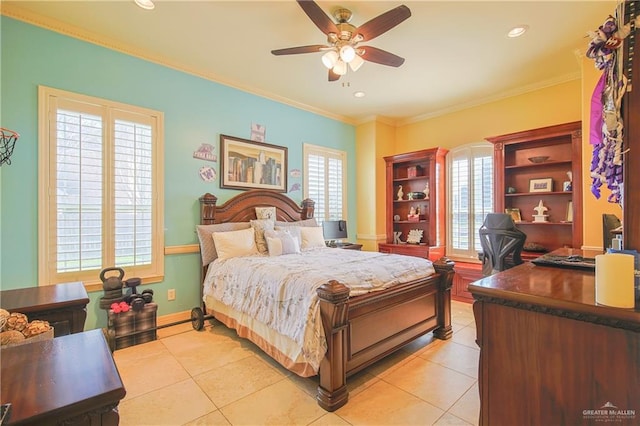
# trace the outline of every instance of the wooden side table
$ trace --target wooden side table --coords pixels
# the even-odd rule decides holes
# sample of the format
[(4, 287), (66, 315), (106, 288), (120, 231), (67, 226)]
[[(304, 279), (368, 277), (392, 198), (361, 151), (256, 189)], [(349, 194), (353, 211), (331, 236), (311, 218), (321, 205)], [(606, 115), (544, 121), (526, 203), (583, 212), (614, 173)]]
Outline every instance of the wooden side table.
[(89, 331), (2, 349), (0, 358), (1, 378), (0, 404), (10, 403), (9, 424), (25, 424), (42, 425), (57, 424), (80, 425), (116, 425), (120, 422), (117, 407), (126, 392), (101, 328)]
[(83, 331), (86, 318), (86, 306), (89, 302), (89, 298), (82, 282), (73, 282), (56, 285), (33, 287), (11, 290), (0, 291), (0, 307), (10, 312), (19, 312), (27, 315), (29, 321), (37, 319), (48, 321), (54, 328), (54, 336), (56, 337), (73, 333), (79, 333)]

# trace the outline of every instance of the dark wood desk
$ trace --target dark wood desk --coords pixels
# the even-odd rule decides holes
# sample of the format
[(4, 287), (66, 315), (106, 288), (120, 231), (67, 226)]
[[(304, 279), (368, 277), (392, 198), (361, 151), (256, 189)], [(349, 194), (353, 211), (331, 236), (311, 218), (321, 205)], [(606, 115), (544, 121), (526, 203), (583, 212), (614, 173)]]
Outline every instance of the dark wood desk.
[[(481, 405), (480, 425), (576, 425), (610, 423), (636, 425), (640, 422), (640, 311), (607, 307), (595, 304), (595, 275), (593, 271), (565, 269), (548, 266), (537, 266), (529, 262), (470, 284), (469, 289), (476, 301), (473, 306), (477, 330), (477, 342), (480, 347), (479, 385)], [(584, 253), (578, 250), (564, 249), (553, 254), (578, 254), (593, 258), (596, 253)]]
[(19, 312), (27, 315), (29, 321), (36, 319), (48, 321), (54, 328), (54, 337), (83, 331), (86, 318), (86, 306), (89, 302), (89, 298), (82, 282), (72, 282), (56, 285), (32, 287), (20, 289), (0, 291), (0, 307), (10, 312)]
[(51, 424), (84, 425), (117, 425), (119, 421), (117, 406), (126, 393), (111, 353), (101, 329), (89, 331), (3, 349), (0, 354), (1, 376), (1, 387), (0, 400), (2, 404), (12, 403), (9, 424), (22, 424), (47, 425)]

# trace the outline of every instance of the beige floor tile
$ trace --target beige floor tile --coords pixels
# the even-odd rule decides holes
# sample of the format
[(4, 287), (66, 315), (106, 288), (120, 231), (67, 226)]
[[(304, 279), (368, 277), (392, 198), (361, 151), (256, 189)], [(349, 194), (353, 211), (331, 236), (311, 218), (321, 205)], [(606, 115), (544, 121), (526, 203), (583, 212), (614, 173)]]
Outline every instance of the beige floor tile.
[(210, 413), (197, 419), (187, 423), (183, 426), (226, 426), (231, 425), (228, 421), (222, 414), (219, 410)]
[(317, 420), (309, 424), (309, 426), (347, 426), (350, 424), (335, 414), (333, 413), (327, 413), (321, 417)]
[[(137, 351), (135, 349), (128, 351), (124, 356), (117, 351), (113, 354), (123, 383), (126, 390), (125, 400), (133, 398), (148, 392), (163, 388), (189, 378), (189, 374), (181, 365), (162, 345), (160, 342), (151, 342), (147, 344), (135, 346), (135, 348), (145, 355), (136, 359), (133, 355)], [(151, 347), (158, 350), (156, 354), (149, 354), (147, 350)], [(159, 346), (154, 343), (160, 343)]]
[(138, 397), (126, 400), (119, 404), (120, 426), (140, 426), (151, 425), (155, 426), (166, 425), (180, 425), (199, 418), (217, 409), (191, 378), (145, 394)]
[(171, 336), (164, 339), (162, 341), (168, 349), (183, 367), (193, 376), (200, 374), (234, 361), (253, 356), (253, 352), (247, 348), (249, 342), (239, 338), (230, 336), (225, 332), (221, 333), (216, 330), (206, 329), (202, 331), (194, 331)]
[(349, 394), (349, 398), (353, 398), (353, 397), (374, 384), (381, 379), (368, 371), (371, 369), (366, 369), (348, 378), (347, 379), (347, 387)]
[(221, 409), (222, 414), (234, 425), (306, 425), (315, 421), (327, 413), (319, 406), (315, 400), (288, 380), (284, 379), (277, 383), (252, 394)]
[(385, 377), (384, 381), (400, 388), (445, 411), (449, 409), (476, 381), (475, 379), (424, 359), (417, 357), (391, 372)]
[(469, 423), (458, 417), (454, 416), (454, 415), (449, 413), (445, 413), (434, 425), (441, 426), (445, 425), (458, 426), (471, 426), (471, 423)]
[(373, 364), (366, 369), (367, 372), (377, 377), (382, 378), (389, 373), (415, 357), (413, 354), (400, 350), (391, 354), (379, 361)]
[(447, 342), (449, 343), (433, 348), (429, 347), (424, 351), (418, 354), (418, 356), (449, 368), (477, 379), (478, 374), (479, 356), (479, 349), (475, 349), (455, 342)]
[(122, 365), (141, 362), (145, 357), (154, 356), (161, 352), (169, 353), (163, 343), (159, 340), (149, 342), (132, 346), (114, 351), (113, 356), (117, 363), (122, 364)]
[(461, 418), (469, 423), (473, 425), (478, 425), (479, 423), (480, 404), (478, 384), (477, 383), (469, 389), (451, 408), (449, 412), (457, 417)]
[(254, 356), (251, 356), (234, 362), (229, 363), (194, 377), (195, 381), (217, 407), (223, 407), (235, 401), (266, 387), (276, 383), (284, 378), (284, 376), (260, 359)]
[(352, 425), (428, 425), (432, 424), (441, 417), (444, 411), (384, 381), (379, 381), (352, 398), (346, 405), (338, 409), (335, 413)]
[(471, 324), (454, 331), (452, 338), (452, 341), (475, 349), (479, 349), (479, 348), (475, 341), (477, 332), (476, 331), (475, 323)]

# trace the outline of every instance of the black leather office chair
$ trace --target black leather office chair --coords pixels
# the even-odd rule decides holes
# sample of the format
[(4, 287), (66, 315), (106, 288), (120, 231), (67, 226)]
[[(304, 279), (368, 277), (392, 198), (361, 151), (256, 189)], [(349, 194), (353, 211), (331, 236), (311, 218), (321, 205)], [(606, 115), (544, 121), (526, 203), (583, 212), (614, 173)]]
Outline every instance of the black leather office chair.
[(484, 223), (479, 230), (480, 241), (483, 251), (483, 275), (488, 276), (507, 269), (522, 263), (521, 254), (526, 237), (526, 234), (517, 228), (514, 223), (511, 215), (500, 213), (491, 213), (486, 216)]
[(621, 221), (616, 215), (612, 214), (602, 214), (603, 224), (603, 249), (606, 253), (607, 248), (612, 248), (612, 241), (615, 237), (616, 233), (612, 232), (621, 226)]

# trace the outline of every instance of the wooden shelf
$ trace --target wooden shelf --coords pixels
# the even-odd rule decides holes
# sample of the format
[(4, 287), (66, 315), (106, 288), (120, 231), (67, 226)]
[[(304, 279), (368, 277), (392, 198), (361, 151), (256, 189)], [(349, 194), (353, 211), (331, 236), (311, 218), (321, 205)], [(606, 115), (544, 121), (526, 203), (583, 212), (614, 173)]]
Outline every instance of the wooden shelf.
[[(433, 148), (385, 157), (386, 169), (386, 243), (379, 244), (379, 252), (394, 253), (429, 258), (435, 261), (444, 254), (444, 214), (443, 207), (445, 203), (445, 158), (447, 150), (440, 148)], [(393, 244), (394, 238), (394, 232), (401, 232), (401, 241), (406, 241), (409, 231), (415, 229), (422, 230), (422, 239), (420, 245), (404, 243), (400, 244)], [(420, 209), (420, 215), (425, 215), (426, 219), (415, 221), (402, 220), (394, 221), (394, 215), (405, 219), (413, 206)], [(408, 199), (408, 194), (412, 192), (422, 192), (428, 187), (429, 199)], [(403, 199), (398, 200), (397, 194), (400, 185), (402, 185)], [(417, 169), (421, 175), (409, 177)]]
[[(535, 242), (550, 251), (563, 247), (581, 248), (582, 244), (582, 144), (581, 121), (564, 124), (487, 138), (494, 146), (494, 199), (495, 211), (502, 212), (507, 208), (520, 210), (524, 221), (515, 223), (527, 235), (527, 242)], [(531, 179), (551, 179), (553, 192), (528, 192)], [(533, 209), (539, 198), (548, 210), (544, 213), (549, 215), (549, 222), (531, 222)], [(527, 158), (546, 155), (549, 160), (539, 163), (531, 163)], [(571, 174), (572, 191), (557, 191), (563, 188), (563, 183), (569, 180)], [(566, 222), (568, 206), (572, 206), (572, 222)], [(506, 193), (508, 187), (515, 188), (516, 193)]]

